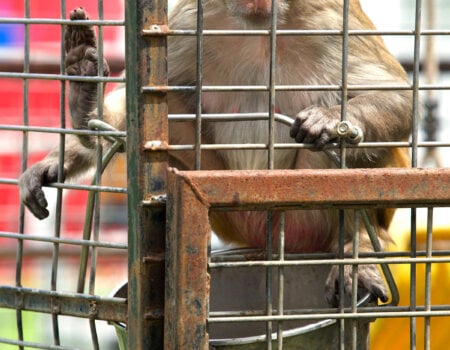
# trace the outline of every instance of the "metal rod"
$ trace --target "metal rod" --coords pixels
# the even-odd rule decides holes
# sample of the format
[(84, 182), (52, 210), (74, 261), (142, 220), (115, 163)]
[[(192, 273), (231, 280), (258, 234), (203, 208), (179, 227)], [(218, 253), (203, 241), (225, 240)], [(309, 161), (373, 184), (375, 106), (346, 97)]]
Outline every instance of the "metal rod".
[[(411, 158), (412, 163), (412, 167), (417, 167), (417, 149), (420, 107), (419, 100), (420, 59), (421, 39), (420, 33), (422, 28), (421, 15), (422, 17), (422, 0), (416, 0), (415, 5), (415, 24), (414, 47), (413, 83), (413, 113)], [(415, 263), (411, 263), (410, 268), (410, 306), (413, 312), (416, 308), (416, 276), (417, 272)], [(410, 252), (413, 259), (416, 255), (416, 236), (417, 232), (416, 228), (417, 220), (417, 216), (416, 209), (411, 209), (411, 227)], [(410, 322), (410, 350), (416, 350), (416, 342), (417, 322), (415, 317), (411, 317)]]
[[(90, 240), (93, 222), (99, 222), (99, 218), (95, 219), (96, 203), (98, 204), (98, 192), (94, 191), (90, 191), (88, 195), (88, 199), (86, 207), (85, 222), (83, 233), (83, 240), (88, 241)], [(91, 248), (94, 254), (96, 245), (92, 245), (90, 246), (84, 245), (81, 251), (80, 258), (80, 264), (77, 287), (77, 292), (81, 293), (84, 289), (89, 255), (89, 248)], [(115, 154), (123, 148), (125, 147), (124, 141), (120, 139), (117, 139), (108, 150), (103, 157), (100, 167), (97, 168), (97, 173), (103, 173)], [(103, 121), (102, 123), (90, 123), (89, 126), (103, 127), (107, 129), (111, 127), (106, 125)], [(100, 180), (98, 176), (95, 176), (92, 181), (92, 185), (96, 185)], [(94, 237), (94, 242), (99, 242), (98, 233)], [(94, 229), (97, 233), (99, 230), (99, 226)], [(91, 294), (94, 294), (92, 286), (91, 288), (90, 286)], [(91, 270), (91, 276), (96, 274)], [(93, 281), (91, 281), (89, 285), (93, 286)]]
[(128, 327), (128, 348), (135, 350), (162, 349), (170, 340), (164, 338), (164, 320), (147, 318), (146, 314), (153, 311), (161, 313), (164, 308), (165, 274), (165, 263), (160, 257), (165, 248), (165, 207), (147, 207), (143, 205), (142, 200), (165, 192), (167, 161), (167, 151), (161, 150), (150, 152), (143, 147), (148, 140), (159, 140), (168, 144), (167, 93), (144, 94), (141, 87), (167, 85), (167, 41), (165, 37), (146, 37), (141, 34), (154, 24), (167, 25), (167, 0), (139, 0), (125, 2), (126, 28), (126, 49), (127, 55), (126, 66), (127, 116), (127, 130), (133, 137), (127, 140), (128, 216), (128, 233), (129, 255), (128, 263), (129, 279), (128, 298), (129, 302)]
[[(432, 305), (431, 295), (432, 291), (432, 264), (428, 262), (425, 266), (425, 310), (430, 312)], [(427, 221), (426, 244), (426, 254), (427, 258), (431, 258), (433, 253), (433, 208), (428, 208), (427, 213)], [(425, 317), (424, 322), (424, 350), (431, 350), (431, 317)]]
[(196, 83), (195, 88), (196, 104), (195, 127), (195, 163), (194, 167), (196, 171), (201, 169), (201, 155), (202, 133), (202, 96), (203, 74), (203, 8), (203, 4), (202, 0), (197, 0), (197, 33), (196, 37), (197, 41), (196, 46)]
[[(17, 240), (16, 261), (16, 269), (15, 284), (18, 288), (22, 286), (23, 251), (23, 240)], [(25, 75), (30, 72), (30, 30), (29, 25), (25, 25), (24, 32), (24, 56), (23, 69)], [(23, 80), (23, 122), (25, 126), (29, 125), (29, 112), (28, 108), (29, 102), (29, 80)], [(22, 152), (23, 150), (22, 160), (22, 172), (24, 172), (27, 167), (28, 147), (28, 134), (24, 131), (23, 135)], [(16, 310), (16, 323), (18, 336), (18, 340), (23, 341), (24, 339), (22, 311), (19, 307)], [(23, 235), (25, 227), (25, 216), (24, 207), (22, 203), (20, 210), (20, 223), (19, 232)], [(29, 0), (24, 0), (24, 18), (30, 18), (30, 5)], [(19, 350), (24, 350), (23, 346), (19, 346)]]
[[(265, 293), (266, 301), (266, 306), (265, 314), (270, 317), (273, 313), (272, 298), (272, 284), (273, 272), (271, 266), (267, 266), (265, 272), (265, 280), (266, 284), (265, 288), (266, 294)], [(273, 222), (273, 214), (270, 210), (268, 213), (267, 211), (266, 228), (266, 245), (265, 249), (266, 253), (266, 260), (269, 261), (271, 260), (272, 252), (272, 242), (273, 232), (272, 228)], [(272, 346), (272, 340), (271, 336), (272, 332), (272, 322), (268, 321), (266, 324), (266, 349), (271, 350)]]
[[(279, 232), (278, 243), (278, 257), (279, 261), (284, 261), (285, 257), (285, 222), (286, 212), (282, 211), (280, 214)], [(284, 267), (280, 266), (278, 269), (278, 305), (277, 314), (281, 317), (284, 313)], [(277, 342), (278, 350), (282, 350), (283, 346), (283, 325), (282, 321), (277, 323)]]
[[(359, 235), (360, 229), (360, 210), (355, 210), (355, 222), (353, 234), (352, 251), (352, 256), (355, 260), (359, 258), (359, 249), (360, 239)], [(352, 265), (352, 294), (351, 309), (353, 313), (357, 313), (358, 293), (358, 265)], [(358, 338), (358, 320), (356, 319), (351, 321), (352, 350), (357, 350)]]
[(82, 240), (63, 238), (59, 238), (46, 236), (42, 236), (33, 234), (26, 236), (20, 233), (17, 234), (8, 232), (0, 232), (0, 237), (4, 238), (8, 238), (26, 241), (32, 241), (52, 243), (81, 246), (95, 246), (99, 248), (123, 249), (123, 250), (127, 249), (127, 244), (108, 242), (103, 241), (101, 242), (94, 242), (90, 240)]

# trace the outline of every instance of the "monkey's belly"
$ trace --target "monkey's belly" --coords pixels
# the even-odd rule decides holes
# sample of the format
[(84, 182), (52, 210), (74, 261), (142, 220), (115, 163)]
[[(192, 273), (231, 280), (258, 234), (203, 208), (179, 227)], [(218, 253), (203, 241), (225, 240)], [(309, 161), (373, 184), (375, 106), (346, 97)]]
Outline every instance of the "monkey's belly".
[[(324, 211), (303, 210), (299, 211), (286, 211), (284, 230), (285, 240), (285, 250), (288, 252), (325, 252), (330, 250), (332, 239), (336, 231), (336, 216), (334, 211)], [(237, 242), (246, 246), (258, 248), (264, 248), (266, 245), (268, 215), (267, 212), (252, 212), (214, 212), (210, 215), (212, 227), (215, 232), (220, 238), (226, 242)], [(276, 249), (278, 246), (280, 227), (280, 213), (272, 212), (272, 245)]]

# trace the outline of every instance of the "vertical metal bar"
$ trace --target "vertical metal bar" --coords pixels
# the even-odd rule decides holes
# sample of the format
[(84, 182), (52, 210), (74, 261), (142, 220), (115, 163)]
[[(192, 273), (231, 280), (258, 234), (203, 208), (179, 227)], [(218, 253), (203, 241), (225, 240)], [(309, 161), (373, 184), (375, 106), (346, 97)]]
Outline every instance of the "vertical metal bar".
[(421, 22), (422, 4), (422, 0), (416, 0), (415, 15), (414, 43), (414, 50), (413, 75), (413, 121), (412, 128), (413, 126), (412, 135), (412, 166), (417, 168), (418, 135), (419, 124), (420, 106), (419, 96), (420, 74), (420, 61), (421, 39), (421, 29), (422, 27)]
[(167, 212), (168, 218), (166, 265), (165, 332), (165, 350), (179, 349), (208, 350), (209, 342), (206, 324), (209, 306), (209, 276), (207, 271), (208, 253), (211, 229), (208, 217), (209, 205), (188, 179), (177, 175), (177, 170), (168, 172)]
[[(427, 222), (426, 245), (426, 257), (431, 259), (432, 255), (433, 220), (433, 208), (429, 207), (427, 213)], [(427, 262), (425, 266), (425, 311), (431, 311), (431, 283), (432, 263)], [(431, 349), (431, 317), (426, 315), (424, 322), (425, 326), (424, 335), (424, 349), (427, 350)]]
[[(23, 240), (17, 240), (16, 265), (16, 270), (15, 283), (17, 287), (22, 287), (23, 245)], [(24, 52), (23, 73), (30, 73), (30, 40), (29, 25), (25, 24), (24, 33)], [(29, 104), (29, 83), (28, 79), (24, 79), (23, 84), (23, 122), (24, 126), (29, 126), (29, 112), (28, 108)], [(22, 155), (22, 165), (21, 163), (22, 172), (24, 172), (27, 167), (28, 149), (28, 132), (23, 132)], [(19, 342), (24, 340), (23, 327), (22, 310), (18, 307), (16, 310), (16, 323)], [(23, 203), (20, 204), (20, 213), (19, 232), (23, 234), (24, 232), (25, 218), (25, 209)], [(30, 5), (29, 0), (24, 0), (24, 18), (30, 18)], [(19, 346), (19, 350), (23, 350), (24, 346)]]
[[(360, 210), (355, 210), (355, 223), (353, 235), (352, 259), (357, 259), (359, 256), (359, 245), (360, 219)], [(357, 313), (358, 291), (358, 265), (352, 265), (352, 298), (351, 307), (352, 313)], [(358, 340), (358, 319), (351, 319), (352, 333), (351, 339), (352, 341), (352, 349), (357, 350)]]
[[(417, 146), (418, 142), (418, 130), (420, 107), (419, 101), (420, 67), (421, 20), (422, 0), (416, 0), (415, 13), (414, 47), (413, 80), (413, 99), (412, 148), (411, 152), (412, 156), (412, 167), (417, 167), (417, 156), (418, 150)], [(410, 305), (411, 311), (416, 311), (416, 264), (411, 263), (410, 268)], [(417, 212), (414, 207), (411, 211), (411, 245), (410, 243), (411, 250), (410, 255), (413, 259), (417, 254), (416, 233), (417, 233), (416, 226)], [(417, 323), (415, 317), (410, 317), (410, 349), (412, 350), (416, 349), (416, 333)]]
[[(426, 90), (426, 96), (424, 104), (426, 108), (422, 121), (422, 127), (425, 133), (424, 141), (436, 141), (436, 132), (439, 127), (440, 120), (435, 111), (438, 107), (438, 101), (435, 90)], [(438, 79), (440, 67), (439, 66), (439, 58), (436, 52), (436, 44), (435, 35), (430, 35), (426, 37), (425, 45), (424, 66), (426, 84), (435, 84)], [(442, 159), (438, 148), (434, 147), (427, 147), (423, 153), (422, 158), (422, 166), (428, 162), (433, 164), (437, 167), (443, 167)], [(431, 30), (435, 29), (436, 15), (436, 0), (428, 0), (426, 3), (426, 29)]]
[(162, 150), (146, 151), (144, 145), (147, 140), (157, 140), (168, 144), (167, 97), (163, 92), (142, 94), (142, 86), (167, 86), (167, 40), (166, 36), (143, 37), (142, 30), (154, 25), (167, 25), (167, 0), (131, 0), (125, 2), (126, 26), (126, 63), (127, 123), (128, 137), (127, 142), (128, 208), (129, 281), (128, 286), (128, 348), (135, 350), (162, 349), (164, 341), (163, 326), (164, 288), (165, 208), (158, 206), (145, 207), (141, 201), (165, 193), (167, 162), (167, 152)]
[[(95, 191), (94, 196), (93, 234), (92, 240), (99, 241), (100, 221), (100, 193)], [(96, 247), (92, 245), (91, 250), (91, 260), (89, 280), (89, 294), (95, 294), (96, 269), (97, 263), (97, 255), (98, 251)], [(103, 47), (103, 26), (99, 25), (98, 30), (97, 50), (98, 58), (98, 70), (97, 75), (102, 77), (104, 68), (103, 61), (104, 54)], [(99, 138), (96, 149), (96, 166), (95, 181), (97, 185), (101, 185), (101, 178), (103, 166), (102, 162), (103, 158), (103, 149), (101, 140)], [(103, 109), (104, 83), (97, 83), (97, 118), (101, 120), (103, 119)], [(98, 337), (94, 317), (89, 320), (92, 344), (95, 350), (99, 349)], [(97, 0), (98, 16), (98, 20), (104, 20), (103, 9), (103, 0)]]
[[(342, 55), (341, 78), (341, 120), (344, 121), (347, 119), (347, 109), (348, 87), (348, 60), (349, 38), (349, 0), (344, 0), (343, 5), (343, 11), (342, 34)], [(341, 168), (346, 168), (346, 151), (345, 142), (341, 140), (340, 147)]]
[[(279, 261), (284, 262), (285, 258), (285, 213), (284, 211), (280, 213), (279, 233), (278, 246)], [(280, 266), (278, 270), (278, 315), (283, 317), (284, 311), (284, 267)], [(282, 350), (283, 346), (283, 326), (282, 321), (279, 321), (277, 325), (277, 349)]]
[[(272, 267), (269, 265), (266, 269), (266, 315), (270, 317), (273, 313), (272, 298)], [(273, 214), (270, 210), (267, 214), (266, 244), (266, 260), (268, 261), (272, 260), (272, 239), (273, 235), (272, 228), (273, 218)], [(272, 350), (272, 337), (271, 339), (272, 331), (272, 322), (267, 320), (266, 327), (266, 350)]]
[(202, 88), (203, 66), (203, 5), (202, 0), (197, 0), (197, 35), (196, 60), (197, 58), (196, 67), (196, 108), (195, 131), (195, 169), (200, 171), (201, 167), (201, 148), (202, 138), (201, 134), (202, 126), (201, 118), (202, 110)]
[[(276, 79), (276, 45), (277, 15), (278, 5), (277, 1), (272, 1), (271, 6), (271, 13), (270, 42), (270, 54), (269, 77), (269, 112), (268, 137), (268, 169), (274, 169), (274, 164), (275, 124), (275, 115), (276, 93), (275, 89)], [(270, 266), (266, 268), (266, 315), (271, 316), (273, 312), (272, 297), (272, 287), (273, 271)], [(268, 260), (272, 260), (272, 242), (273, 234), (272, 229), (273, 225), (273, 213), (268, 211), (267, 216), (266, 259)], [(266, 324), (266, 350), (272, 350), (272, 322), (268, 321)]]
[[(348, 64), (349, 26), (349, 0), (344, 0), (342, 12), (343, 17), (342, 22), (342, 50), (341, 83), (341, 120), (346, 120), (348, 87)], [(344, 216), (345, 216), (344, 210), (340, 209), (339, 212), (339, 250), (338, 254), (340, 259), (344, 258), (345, 232)], [(340, 312), (343, 312), (345, 306), (344, 303), (345, 298), (344, 285), (344, 265), (339, 265), (339, 306)], [(339, 346), (341, 350), (345, 349), (345, 319), (339, 319)], [(346, 168), (346, 151), (345, 142), (341, 140), (340, 147), (340, 165), (341, 169)]]
[[(59, 261), (59, 243), (54, 243), (53, 245), (51, 279), (51, 291), (57, 291), (57, 281)], [(56, 189), (56, 205), (54, 229), (54, 236), (60, 238), (62, 203), (63, 189)], [(64, 182), (64, 164), (65, 142), (65, 134), (60, 134), (59, 139), (58, 170), (58, 182)], [(63, 81), (60, 84), (60, 102), (59, 100), (60, 128), (66, 128), (65, 122), (66, 118), (65, 111), (65, 85)], [(52, 326), (54, 342), (55, 345), (60, 345), (60, 337), (58, 315), (57, 313), (52, 313)], [(65, 62), (65, 50), (64, 45), (61, 45), (60, 58), (60, 73), (65, 74), (64, 60)], [(60, 18), (66, 18), (66, 0), (61, 0), (60, 5)], [(61, 42), (64, 43), (64, 34), (65, 30), (61, 25)]]
[(278, 1), (272, 1), (271, 6), (271, 17), (270, 40), (270, 57), (269, 80), (269, 126), (268, 154), (268, 169), (274, 169), (274, 157), (275, 132), (274, 134), (275, 126), (275, 119), (276, 97), (275, 84), (276, 86), (276, 47), (277, 37), (276, 33), (277, 27), (277, 23)]
[[(410, 244), (410, 256), (414, 259), (417, 255), (417, 243), (416, 239), (417, 229), (417, 211), (414, 207), (411, 210), (411, 221)], [(415, 312), (416, 308), (416, 264), (411, 262), (410, 267), (410, 310)], [(416, 350), (416, 328), (417, 326), (416, 321), (416, 317), (410, 317), (410, 350)]]
[[(344, 249), (345, 242), (344, 237), (345, 224), (344, 223), (344, 210), (340, 209), (339, 212), (339, 228), (338, 226), (339, 234), (339, 248), (338, 255), (339, 259), (343, 259), (345, 254)], [(344, 314), (344, 309), (345, 305), (344, 303), (345, 299), (344, 284), (344, 271), (345, 265), (339, 265), (339, 312)], [(341, 350), (345, 350), (345, 319), (339, 319), (339, 347)]]

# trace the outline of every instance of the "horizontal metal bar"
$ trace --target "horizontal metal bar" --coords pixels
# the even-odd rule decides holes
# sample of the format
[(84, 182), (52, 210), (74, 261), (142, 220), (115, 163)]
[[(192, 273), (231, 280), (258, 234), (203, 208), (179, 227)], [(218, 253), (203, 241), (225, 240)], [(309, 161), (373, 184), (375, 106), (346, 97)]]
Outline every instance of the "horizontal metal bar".
[[(210, 265), (210, 267), (220, 267), (218, 264), (224, 262), (238, 262), (250, 260), (257, 261), (267, 261), (266, 255), (262, 255), (262, 252), (255, 252), (251, 249), (254, 253), (253, 257), (249, 251), (244, 255), (237, 253), (236, 254), (232, 253), (224, 255), (212, 255), (210, 258), (211, 263), (218, 263), (215, 265)], [(306, 260), (310, 261), (315, 259), (319, 260), (329, 259), (334, 262), (337, 257), (335, 253), (286, 253), (283, 258), (285, 262), (300, 260)], [(411, 257), (411, 253), (408, 251), (380, 251), (376, 252), (359, 252), (359, 258), (377, 258), (381, 259), (388, 258), (407, 258)], [(432, 252), (434, 257), (450, 256), (450, 250), (436, 250)], [(418, 257), (426, 257), (427, 252), (423, 250), (417, 250), (415, 256)], [(344, 254), (343, 258), (352, 258), (354, 254), (349, 253)], [(271, 260), (278, 260), (279, 258), (277, 254), (273, 254)], [(260, 257), (264, 256), (264, 260)]]
[(8, 286), (0, 286), (0, 307), (19, 310), (23, 310), (78, 317), (119, 322), (126, 322), (127, 318), (127, 303), (126, 299), (118, 298), (110, 298), (92, 295), (77, 293), (66, 293), (55, 291)]
[[(85, 135), (90, 135), (102, 137), (107, 136), (127, 137), (126, 131), (109, 131), (81, 130), (47, 127), (24, 126), (18, 125), (0, 125), (0, 130), (9, 131), (53, 133), (62, 134)], [(202, 114), (202, 119), (209, 121), (219, 122), (228, 121), (243, 121), (268, 120), (267, 113), (235, 113), (233, 114)], [(214, 149), (267, 149), (267, 144), (256, 144), (247, 143), (243, 144), (202, 144), (201, 149), (209, 150)], [(413, 145), (409, 142), (362, 142), (356, 145), (347, 145), (348, 148), (366, 148), (389, 147), (410, 147)], [(310, 149), (315, 147), (313, 145), (297, 143), (275, 143), (275, 148), (282, 149), (303, 148)], [(193, 114), (175, 114), (169, 116), (169, 121), (179, 122), (192, 121), (197, 117)], [(434, 141), (418, 142), (418, 147), (450, 147), (450, 142)], [(165, 146), (167, 150), (179, 151), (184, 150), (193, 150), (195, 145), (171, 145)], [(327, 148), (338, 148), (340, 144), (335, 143), (327, 145)]]
[[(54, 182), (56, 183), (51, 183), (44, 186), (44, 187), (65, 189), (93, 191), (113, 193), (118, 193), (127, 194), (127, 188), (125, 188), (106, 186), (86, 185), (78, 184), (60, 183)], [(18, 185), (18, 179), (0, 178), (0, 184), (13, 185)]]
[(34, 349), (51, 350), (75, 350), (80, 349), (77, 347), (73, 347), (57, 345), (50, 345), (46, 344), (27, 341), (22, 341), (9, 339), (1, 337), (0, 338), (0, 344), (4, 344), (20, 346)]
[[(33, 260), (46, 259), (52, 259), (54, 248), (52, 244), (35, 244), (27, 247), (27, 259)], [(97, 248), (98, 253), (101, 258), (106, 260), (112, 264), (117, 264), (124, 265), (128, 253), (126, 249)], [(61, 245), (59, 250), (58, 259), (61, 261), (65, 259), (69, 260), (78, 259), (80, 258), (80, 246), (76, 245)], [(11, 245), (5, 245), (0, 248), (0, 255), (2, 258), (3, 265), (8, 265), (12, 267), (16, 263), (17, 254), (16, 250), (11, 248)]]
[[(274, 32), (278, 36), (340, 36), (344, 35), (344, 31), (337, 29), (321, 30), (285, 29), (278, 29)], [(213, 30), (206, 29), (202, 31), (202, 36), (269, 36), (271, 32), (270, 30), (250, 30), (246, 29), (240, 30), (233, 29)], [(367, 30), (349, 30), (347, 35), (354, 36), (415, 36), (415, 30)], [(148, 36), (158, 36), (162, 35), (177, 36), (197, 36), (197, 30), (193, 29), (168, 29), (160, 30), (157, 25), (153, 25), (151, 29), (144, 29), (141, 34)], [(420, 35), (428, 36), (433, 35), (450, 35), (450, 30), (440, 29), (442, 30), (424, 30), (420, 32)]]
[[(223, 263), (249, 261), (269, 261), (267, 260), (261, 260), (261, 256), (266, 256), (261, 254), (263, 252), (246, 253), (242, 254), (236, 253), (232, 253), (224, 255), (220, 255), (216, 256), (213, 251), (213, 254), (210, 258), (210, 263), (215, 265), (210, 265), (210, 267), (222, 267), (218, 264)], [(285, 262), (300, 260), (298, 261), (306, 260), (310, 261), (316, 259), (322, 261), (328, 259), (328, 261), (332, 262), (336, 261), (337, 257), (335, 253), (287, 253), (283, 256)], [(390, 258), (411, 258), (411, 252), (405, 251), (380, 251), (378, 252), (359, 252), (359, 258), (375, 258), (379, 259)], [(433, 257), (450, 257), (450, 250), (435, 250), (433, 253)], [(416, 258), (428, 256), (426, 250), (417, 250), (415, 256)], [(342, 258), (352, 258), (354, 254), (348, 253)], [(277, 254), (273, 254), (271, 260), (278, 260), (279, 258)]]
[[(428, 311), (409, 311), (387, 312), (374, 312), (366, 313), (362, 312), (336, 313), (314, 314), (310, 315), (303, 315), (299, 314), (295, 315), (283, 315), (261, 316), (250, 316), (228, 317), (209, 317), (207, 321), (210, 323), (244, 322), (256, 322), (283, 321), (308, 320), (315, 319), (313, 320), (328, 319), (359, 319), (368, 318), (372, 319), (376, 318), (423, 317), (446, 317), (450, 316), (450, 306), (446, 310), (435, 310), (432, 308)], [(418, 306), (417, 309), (421, 309)], [(380, 308), (381, 311), (384, 308)]]
[[(201, 150), (268, 150), (268, 144), (258, 144), (246, 143), (244, 144), (202, 144), (200, 147)], [(356, 145), (346, 145), (346, 148), (387, 148), (410, 147), (412, 145), (408, 142), (362, 142)], [(276, 143), (272, 146), (276, 149), (313, 149), (316, 147), (311, 144), (295, 143)], [(171, 151), (187, 151), (196, 149), (194, 145), (166, 145), (163, 149)], [(450, 142), (422, 142), (417, 144), (417, 147), (422, 148), (429, 147), (433, 148), (438, 147), (450, 147)], [(323, 149), (338, 149), (340, 144), (334, 143), (330, 143)]]
[(109, 242), (94, 241), (86, 240), (82, 240), (62, 238), (35, 235), (33, 234), (24, 234), (5, 232), (0, 231), (0, 237), (4, 238), (15, 239), (30, 241), (35, 241), (51, 243), (63, 244), (96, 247), (100, 248), (121, 249), (127, 249), (127, 245), (125, 244)]
[(0, 20), (0, 24), (29, 24), (60, 25), (83, 26), (125, 26), (125, 20), (78, 20), (74, 21), (69, 19), (64, 19), (42, 18), (8, 18), (2, 17)]
[[(363, 304), (358, 306), (358, 310), (363, 311), (362, 313), (380, 314), (381, 316), (386, 312), (407, 312), (412, 310), (407, 306), (377, 305), (367, 305)], [(218, 311), (212, 311), (209, 313), (209, 317), (214, 318), (224, 317), (253, 316), (267, 316), (266, 311), (262, 309), (258, 310), (253, 309), (249, 310)], [(322, 315), (331, 313), (336, 310), (332, 308), (310, 308), (292, 309), (283, 309), (283, 315), (295, 316), (296, 315)], [(450, 305), (444, 305), (434, 305), (433, 311), (437, 312), (450, 310)], [(352, 311), (351, 308), (347, 307), (342, 310), (344, 313), (348, 313)], [(277, 314), (277, 309), (274, 308), (272, 313)], [(425, 309), (419, 307), (418, 311), (425, 311)]]
[[(264, 92), (269, 91), (270, 87), (263, 85), (218, 85), (214, 86), (208, 85), (202, 85), (202, 92), (234, 92), (259, 91)], [(327, 85), (275, 85), (275, 91), (339, 91), (343, 88), (339, 85), (333, 84)], [(349, 85), (349, 90), (411, 90), (412, 86), (408, 84), (376, 84), (372, 85)], [(192, 92), (196, 91), (196, 86), (145, 86), (141, 89), (143, 93), (168, 92)]]
[(401, 258), (358, 258), (354, 259), (350, 258), (342, 259), (317, 259), (281, 261), (277, 260), (269, 261), (251, 261), (229, 262), (224, 262), (210, 263), (207, 265), (211, 268), (226, 268), (249, 267), (279, 267), (298, 266), (333, 265), (355, 265), (355, 266), (384, 263), (391, 264), (398, 264), (441, 263), (450, 263), (450, 256), (447, 257), (436, 257), (408, 258), (407, 257)]
[[(408, 306), (398, 306), (384, 305), (368, 306), (362, 305), (364, 306), (358, 306), (358, 319), (359, 315), (368, 314), (372, 315), (374, 318), (381, 317), (388, 312), (397, 313), (395, 312), (402, 313), (411, 311)], [(217, 311), (208, 313), (211, 319), (225, 318), (230, 319), (233, 317), (239, 317), (243, 316), (248, 317), (260, 316), (264, 317), (268, 316), (264, 310), (236, 310), (232, 311)], [(329, 308), (313, 308), (309, 309), (287, 309), (283, 310), (283, 316), (309, 315), (312, 319), (316, 319), (318, 315), (326, 315), (334, 312), (337, 309)], [(434, 313), (439, 313), (447, 311), (450, 311), (450, 305), (444, 305), (434, 305), (432, 309)], [(342, 312), (347, 313), (353, 312), (348, 306), (347, 308), (343, 308)], [(424, 307), (418, 306), (417, 311), (427, 311)], [(277, 310), (273, 308), (273, 313), (276, 314)], [(260, 322), (259, 320), (255, 322)]]
[(89, 76), (76, 76), (60, 74), (52, 74), (34, 73), (12, 72), (0, 72), (0, 78), (28, 79), (43, 80), (69, 81), (90, 82), (106, 82), (121, 83), (125, 82), (125, 77), (111, 77)]
[(104, 136), (109, 136), (126, 137), (126, 131), (111, 131), (89, 130), (81, 130), (61, 128), (51, 127), (23, 126), (25, 125), (8, 125), (2, 124), (4, 125), (0, 125), (0, 131), (9, 131), (32, 132), (52, 133), (63, 134), (83, 135)]
[[(269, 86), (261, 85), (218, 85), (214, 86), (202, 85), (201, 92), (265, 92), (269, 91)], [(408, 84), (362, 84), (358, 85), (348, 85), (348, 91), (408, 91), (413, 89), (412, 85)], [(339, 85), (331, 84), (329, 85), (275, 85), (275, 91), (341, 91), (342, 87)], [(196, 92), (196, 86), (174, 86), (164, 85), (162, 86), (146, 86), (142, 87), (142, 93), (156, 93), (179, 92)], [(450, 84), (420, 84), (417, 89), (425, 91), (432, 90), (446, 90), (450, 89)]]
[(433, 206), (450, 205), (450, 169), (410, 169), (406, 168), (362, 169), (318, 169), (238, 171), (181, 171), (171, 168), (169, 171), (190, 185), (193, 191), (213, 208), (248, 210), (253, 209), (259, 210), (296, 207), (303, 208), (361, 206), (366, 207)]

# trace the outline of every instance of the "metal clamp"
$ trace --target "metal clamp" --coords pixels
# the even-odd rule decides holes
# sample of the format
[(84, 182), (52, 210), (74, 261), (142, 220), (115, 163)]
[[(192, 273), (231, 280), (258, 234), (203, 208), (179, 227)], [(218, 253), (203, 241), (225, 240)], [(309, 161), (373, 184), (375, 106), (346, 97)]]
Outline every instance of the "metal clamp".
[(351, 144), (357, 144), (363, 141), (364, 136), (363, 133), (362, 129), (359, 127), (354, 125), (348, 121), (342, 121), (337, 123), (335, 128), (338, 136), (343, 139), (347, 142)]

